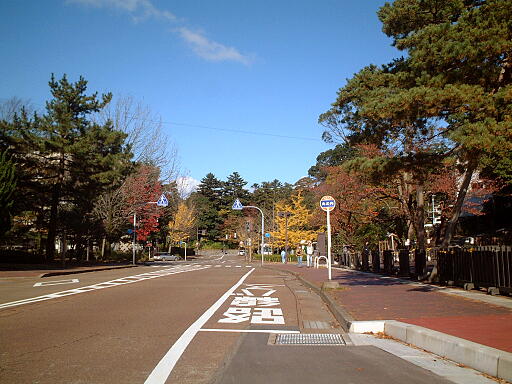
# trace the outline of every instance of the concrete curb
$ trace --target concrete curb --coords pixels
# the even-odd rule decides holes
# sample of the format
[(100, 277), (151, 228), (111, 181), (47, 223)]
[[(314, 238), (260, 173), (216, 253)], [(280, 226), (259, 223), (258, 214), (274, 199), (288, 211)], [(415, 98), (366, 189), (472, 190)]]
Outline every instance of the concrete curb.
[(296, 272), (265, 266), (269, 269), (291, 273), (317, 293), (326, 303), (333, 314), (345, 330), (354, 333), (382, 333), (404, 342), (410, 344), (492, 376), (512, 382), (512, 353), (500, 350), (430, 329), (393, 320), (357, 321), (345, 310), (337, 304), (323, 291), (318, 287), (306, 280)]
[(127, 265), (125, 266), (113, 266), (97, 268), (85, 269), (81, 270), (59, 271), (43, 273), (44, 274), (39, 275), (40, 278), (56, 276), (65, 275), (77, 274), (84, 273), (109, 270), (117, 269), (121, 269), (137, 267), (137, 265)]
[(356, 320), (346, 311), (337, 304), (323, 291), (318, 287), (305, 279), (299, 274), (292, 271), (284, 270), (270, 266), (264, 266), (264, 268), (270, 269), (274, 271), (281, 271), (292, 274), (298, 278), (303, 284), (307, 286), (320, 296), (327, 305), (332, 314), (333, 314), (344, 330), (348, 332), (350, 327), (350, 324)]
[(503, 351), (470, 341), (426, 328), (397, 321), (392, 320), (384, 321), (384, 333), (392, 337), (434, 353), (438, 355), (488, 374), (508, 381), (512, 381), (512, 353)]

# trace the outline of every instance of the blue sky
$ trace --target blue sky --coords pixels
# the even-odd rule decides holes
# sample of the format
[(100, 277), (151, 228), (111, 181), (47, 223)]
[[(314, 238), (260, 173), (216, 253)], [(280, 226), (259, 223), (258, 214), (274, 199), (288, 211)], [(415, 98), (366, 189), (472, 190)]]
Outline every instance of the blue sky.
[(333, 147), (321, 141), (322, 127), (317, 124), (318, 116), (327, 110), (346, 80), (365, 65), (385, 63), (399, 55), (382, 31), (375, 12), (385, 2), (380, 0), (260, 0), (256, 1), (224, 0), (213, 1), (187, 0), (177, 1), (145, 0), (1, 0), (0, 5), (0, 100), (15, 97), (30, 100), (38, 108), (50, 97), (47, 83), (52, 72), (59, 78), (65, 73), (74, 81), (82, 74), (89, 82), (89, 90), (130, 96), (147, 104), (153, 112), (161, 115), (166, 133), (177, 146), (182, 166), (189, 176), (198, 181), (210, 171), (222, 180), (236, 170), (250, 184), (277, 179), (291, 183), (306, 175), (319, 153)]

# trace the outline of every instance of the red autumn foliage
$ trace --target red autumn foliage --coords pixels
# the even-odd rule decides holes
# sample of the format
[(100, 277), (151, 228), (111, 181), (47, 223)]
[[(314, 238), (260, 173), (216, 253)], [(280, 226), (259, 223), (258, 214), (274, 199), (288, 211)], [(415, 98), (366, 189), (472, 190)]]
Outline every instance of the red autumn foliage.
[[(342, 233), (346, 241), (350, 242), (351, 237), (355, 234), (357, 228), (374, 220), (378, 214), (379, 208), (382, 204), (382, 200), (386, 193), (383, 187), (371, 185), (365, 179), (363, 174), (355, 172), (349, 172), (340, 167), (325, 167), (324, 170), (328, 175), (325, 183), (320, 184), (315, 191), (319, 196), (326, 195), (331, 195), (336, 201), (336, 206), (335, 210), (331, 212), (331, 224), (334, 232)], [(316, 224), (322, 224), (326, 221), (323, 212), (315, 211), (315, 220)]]
[(141, 165), (134, 174), (127, 179), (123, 187), (123, 193), (126, 203), (126, 214), (130, 216), (130, 221), (133, 226), (133, 214), (136, 213), (137, 221), (137, 227), (136, 234), (138, 239), (143, 241), (147, 239), (150, 234), (158, 230), (158, 219), (161, 214), (161, 209), (155, 203), (162, 193), (162, 186), (159, 180), (159, 169), (155, 167), (147, 165)]

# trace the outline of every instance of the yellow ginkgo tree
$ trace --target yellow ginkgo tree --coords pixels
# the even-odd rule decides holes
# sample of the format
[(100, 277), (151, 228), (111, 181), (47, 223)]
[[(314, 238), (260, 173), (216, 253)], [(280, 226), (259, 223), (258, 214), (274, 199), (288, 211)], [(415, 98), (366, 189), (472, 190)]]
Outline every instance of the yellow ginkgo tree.
[(196, 213), (194, 207), (187, 204), (183, 201), (178, 204), (178, 207), (176, 213), (173, 220), (170, 221), (168, 225), (169, 229), (169, 236), (172, 243), (183, 241), (187, 239), (190, 235), (195, 226), (196, 218)]
[[(286, 234), (288, 238), (288, 247), (292, 249), (298, 246), (302, 241), (315, 240), (317, 232), (310, 225), (312, 213), (306, 206), (301, 191), (292, 197), (291, 205), (284, 202), (277, 203), (275, 207), (277, 214), (275, 220), (276, 231), (271, 233), (273, 240), (274, 247), (285, 247)], [(286, 216), (288, 216), (288, 222), (286, 226)]]

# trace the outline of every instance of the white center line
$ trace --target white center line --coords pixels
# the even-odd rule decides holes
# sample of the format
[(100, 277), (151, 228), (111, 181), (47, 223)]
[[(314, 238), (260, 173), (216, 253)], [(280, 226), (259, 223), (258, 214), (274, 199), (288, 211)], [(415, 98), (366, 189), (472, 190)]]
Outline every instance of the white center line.
[(78, 283), (79, 281), (79, 279), (68, 279), (64, 280), (54, 281), (50, 281), (35, 283), (32, 287), (47, 286), (60, 285), (65, 284)]
[(164, 384), (171, 373), (176, 363), (197, 333), (201, 328), (220, 307), (246, 279), (254, 270), (254, 268), (248, 272), (233, 286), (221, 297), (186, 330), (164, 356), (151, 373), (146, 380), (144, 384)]
[(277, 333), (284, 334), (282, 333), (299, 334), (300, 332), (301, 331), (281, 330), (276, 329), (272, 330), (248, 329), (247, 329), (201, 329), (198, 331), (205, 332), (223, 332), (244, 333)]
[(4, 303), (0, 304), (0, 309), (38, 302), (57, 298), (72, 295), (118, 286), (161, 277), (187, 272), (197, 271), (209, 268), (204, 266), (192, 266), (189, 268), (175, 267), (152, 272), (149, 272), (99, 283), (92, 285), (69, 290), (54, 293), (16, 301)]

